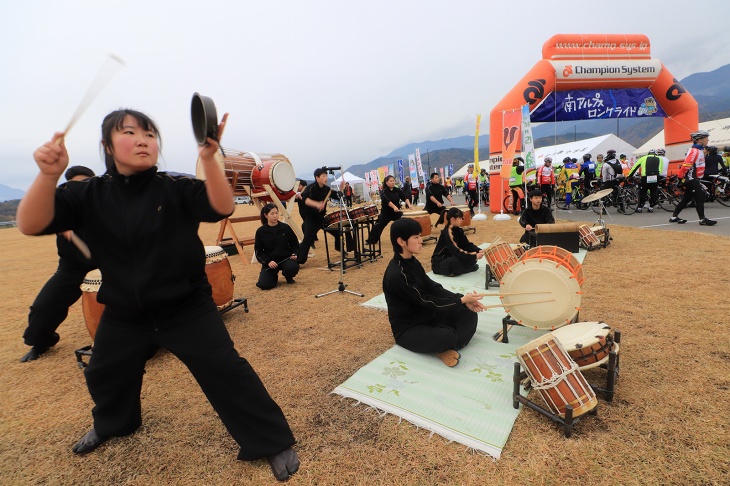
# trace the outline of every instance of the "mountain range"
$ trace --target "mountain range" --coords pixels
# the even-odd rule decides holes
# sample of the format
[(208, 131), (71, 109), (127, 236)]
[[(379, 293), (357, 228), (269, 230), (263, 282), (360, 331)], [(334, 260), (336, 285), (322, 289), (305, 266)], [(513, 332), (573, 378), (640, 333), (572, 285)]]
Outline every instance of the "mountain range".
[[(540, 124), (533, 127), (533, 135), (537, 148), (551, 145), (586, 139), (610, 133), (614, 133), (628, 143), (636, 147), (640, 146), (663, 128), (663, 118), (626, 118), (619, 120), (588, 120)], [(473, 159), (474, 136), (467, 135), (434, 141), (429, 140), (405, 145), (394, 150), (388, 154), (366, 163), (350, 166), (347, 170), (355, 175), (362, 177), (364, 173), (384, 165), (396, 164), (398, 159), (403, 159), (407, 166), (408, 155), (415, 153), (416, 148), (420, 149), (422, 165), (435, 168), (453, 164), (456, 170)], [(699, 103), (700, 121), (730, 117), (730, 63), (710, 72), (693, 74), (684, 78), (681, 83)], [(479, 160), (487, 160), (489, 153), (489, 136), (485, 134), (479, 137)]]

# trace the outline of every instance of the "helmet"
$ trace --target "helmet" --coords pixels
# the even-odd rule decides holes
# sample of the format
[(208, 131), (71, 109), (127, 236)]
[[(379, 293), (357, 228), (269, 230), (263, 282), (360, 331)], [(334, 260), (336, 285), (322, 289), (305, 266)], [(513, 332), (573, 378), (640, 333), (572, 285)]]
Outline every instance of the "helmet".
[(723, 152), (728, 153), (730, 153), (730, 146), (726, 146), (723, 148)]
[(604, 155), (599, 153), (597, 156), (597, 159), (603, 159), (604, 156), (602, 156)]
[(610, 149), (607, 151), (607, 155), (614, 155), (616, 154), (616, 150), (612, 149)]
[(474, 168), (474, 164), (468, 164), (468, 169), (472, 169)]
[(664, 148), (659, 148), (657, 149), (656, 149), (655, 153), (660, 156), (664, 156), (666, 152)]
[(648, 151), (648, 155), (656, 155), (657, 153), (655, 149), (651, 149)]
[(592, 156), (591, 155), (590, 153), (587, 153), (583, 155), (583, 160), (585, 161), (590, 160)]
[(571, 158), (569, 157), (565, 157), (562, 162), (564, 163), (562, 164), (566, 164), (571, 162)]
[(704, 130), (701, 130), (690, 134), (691, 137), (693, 141), (697, 141), (710, 136), (708, 132)]
[(577, 158), (571, 158), (571, 162), (573, 163), (577, 163)]
[(513, 159), (514, 162), (520, 162), (524, 163), (524, 159), (522, 157), (518, 156)]
[(706, 149), (710, 155), (717, 155), (718, 151), (718, 148), (714, 146), (708, 146)]
[(544, 162), (547, 163), (549, 162), (552, 163), (552, 158), (550, 157), (545, 157)]
[(619, 158), (622, 159), (623, 159), (627, 158), (626, 154), (620, 154)]

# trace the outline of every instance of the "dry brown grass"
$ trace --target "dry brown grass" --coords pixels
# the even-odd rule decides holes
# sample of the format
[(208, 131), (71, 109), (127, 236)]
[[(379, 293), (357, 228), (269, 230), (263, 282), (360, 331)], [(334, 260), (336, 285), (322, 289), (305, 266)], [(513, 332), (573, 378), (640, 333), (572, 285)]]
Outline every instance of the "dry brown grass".
[[(730, 254), (727, 238), (694, 233), (676, 233), (612, 226), (613, 246), (588, 254), (584, 266), (587, 277), (581, 320), (602, 320), (623, 331), (620, 378), (614, 403), (600, 402), (598, 416), (584, 419), (569, 440), (546, 419), (527, 409), (520, 414), (500, 461), (473, 453), (390, 416), (382, 417), (364, 406), (357, 407), (329, 393), (359, 368), (393, 345), (385, 313), (358, 305), (381, 292), (381, 277), (393, 250), (384, 245), (384, 259), (347, 272), (345, 279), (351, 289), (367, 294), (365, 299), (340, 293), (316, 300), (313, 295), (337, 288), (339, 273), (320, 270), (326, 260), (321, 243), (293, 286), (284, 285), (265, 292), (254, 287), (259, 265), (243, 265), (239, 257), (231, 257), (238, 295), (247, 297), (251, 313), (235, 310), (224, 317), (239, 352), (250, 361), (287, 416), (297, 438), (302, 467), (291, 484), (577, 484), (727, 484), (730, 473), (730, 339), (727, 327)], [(0, 232), (3, 255), (0, 338), (0, 475), (3, 484), (266, 484), (275, 482), (265, 462), (245, 463), (235, 461), (237, 448), (189, 373), (173, 356), (161, 352), (148, 364), (143, 391), (143, 427), (127, 438), (112, 439), (96, 452), (81, 458), (71, 453), (70, 446), (89, 428), (91, 403), (81, 371), (76, 367), (73, 350), (90, 343), (78, 303), (60, 329), (62, 341), (39, 361), (21, 365), (18, 361), (28, 348), (21, 342), (28, 306), (57, 264), (53, 237), (30, 238), (8, 228)], [(512, 242), (522, 233), (515, 222), (498, 223), (488, 219), (470, 239), (478, 243), (492, 241), (497, 234)], [(205, 243), (211, 245), (219, 226), (207, 224), (200, 232)], [(420, 261), (427, 267), (433, 243), (428, 243)], [(254, 233), (255, 225), (239, 225), (240, 235)]]

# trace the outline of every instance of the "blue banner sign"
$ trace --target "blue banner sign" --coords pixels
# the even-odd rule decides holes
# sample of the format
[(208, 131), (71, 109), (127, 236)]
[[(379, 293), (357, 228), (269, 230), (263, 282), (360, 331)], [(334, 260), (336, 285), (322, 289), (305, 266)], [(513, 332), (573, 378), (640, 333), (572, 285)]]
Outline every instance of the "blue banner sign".
[(572, 121), (579, 120), (623, 118), (652, 117), (666, 117), (665, 113), (654, 97), (650, 90), (646, 88), (628, 88), (626, 89), (589, 90), (555, 91), (545, 98), (542, 104), (531, 113), (530, 118), (532, 122)]

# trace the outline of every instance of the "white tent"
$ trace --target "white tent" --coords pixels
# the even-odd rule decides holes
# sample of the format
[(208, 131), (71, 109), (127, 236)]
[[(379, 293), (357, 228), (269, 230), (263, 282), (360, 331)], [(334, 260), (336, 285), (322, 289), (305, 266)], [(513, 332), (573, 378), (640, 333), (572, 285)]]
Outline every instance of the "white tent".
[(357, 176), (349, 172), (345, 171), (341, 176), (334, 180), (331, 184), (332, 187), (339, 189), (339, 185), (342, 180), (349, 183), (353, 188), (355, 195), (361, 197), (361, 200), (369, 200), (368, 190), (365, 187), (365, 179)]
[[(708, 145), (717, 146), (721, 151), (724, 146), (730, 145), (730, 118), (721, 119), (699, 123), (699, 129), (708, 131), (710, 135)], [(647, 154), (649, 150), (665, 147), (664, 130), (662, 130), (645, 143), (634, 152), (637, 158)], [(666, 156), (671, 160), (675, 160), (684, 159), (685, 154), (692, 144), (688, 142), (687, 143), (668, 147), (666, 147)]]
[[(457, 171), (453, 174), (452, 179), (462, 179), (466, 176), (468, 167), (468, 166), (474, 162), (469, 162), (463, 166)], [(484, 160), (479, 162), (480, 169), (488, 169), (489, 160)]]
[(635, 147), (629, 144), (613, 134), (606, 135), (578, 141), (544, 147), (535, 150), (536, 162), (537, 167), (544, 165), (544, 158), (548, 156), (552, 158), (553, 162), (553, 166), (563, 166), (562, 161), (565, 157), (569, 157), (578, 159), (578, 163), (582, 163), (582, 156), (586, 153), (590, 153), (595, 162), (597, 154), (605, 154), (610, 149), (616, 150), (618, 156), (623, 153), (630, 157), (635, 153)]

